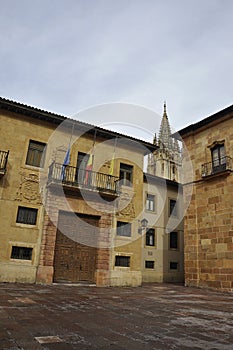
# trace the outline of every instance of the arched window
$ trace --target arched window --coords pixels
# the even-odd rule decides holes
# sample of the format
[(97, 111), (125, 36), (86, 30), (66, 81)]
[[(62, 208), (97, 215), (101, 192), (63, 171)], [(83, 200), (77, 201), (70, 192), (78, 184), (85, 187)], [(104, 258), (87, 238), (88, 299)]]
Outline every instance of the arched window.
[(151, 228), (152, 229), (147, 230), (146, 235), (146, 245), (149, 246), (155, 246), (155, 230)]

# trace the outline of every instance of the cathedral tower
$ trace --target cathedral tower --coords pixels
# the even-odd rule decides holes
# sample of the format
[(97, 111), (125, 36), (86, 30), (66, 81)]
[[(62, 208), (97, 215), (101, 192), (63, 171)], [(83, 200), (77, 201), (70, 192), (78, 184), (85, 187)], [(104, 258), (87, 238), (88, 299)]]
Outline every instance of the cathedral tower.
[(153, 143), (159, 147), (154, 153), (149, 155), (148, 159), (148, 163), (147, 172), (150, 174), (174, 181), (180, 182), (181, 157), (181, 153), (179, 145), (177, 140), (172, 137), (172, 133), (167, 114), (166, 107), (166, 103), (164, 103), (164, 110), (159, 132), (158, 139), (155, 133)]

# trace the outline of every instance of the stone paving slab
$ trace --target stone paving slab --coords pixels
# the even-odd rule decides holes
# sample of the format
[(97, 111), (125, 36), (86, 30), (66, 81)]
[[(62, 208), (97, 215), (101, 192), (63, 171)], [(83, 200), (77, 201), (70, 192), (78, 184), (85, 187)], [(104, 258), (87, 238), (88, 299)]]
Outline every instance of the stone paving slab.
[(98, 288), (94, 286), (53, 284), (54, 285), (37, 285), (0, 283), (0, 350), (46, 350), (123, 349), (131, 350), (160, 349), (179, 349), (233, 350), (233, 294), (224, 293), (170, 284), (147, 284), (137, 288), (126, 287), (122, 288)]

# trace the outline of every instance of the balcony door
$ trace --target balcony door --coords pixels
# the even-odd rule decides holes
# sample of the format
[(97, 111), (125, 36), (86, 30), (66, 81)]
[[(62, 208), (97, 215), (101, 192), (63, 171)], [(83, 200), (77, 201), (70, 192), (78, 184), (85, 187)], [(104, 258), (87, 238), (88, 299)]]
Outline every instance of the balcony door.
[(84, 153), (80, 152), (78, 152), (77, 164), (76, 169), (75, 180), (80, 184), (85, 184), (86, 171), (87, 165), (89, 158), (89, 154)]
[(218, 144), (220, 145), (216, 145), (212, 150), (212, 159), (213, 173), (220, 172), (220, 171), (224, 171), (226, 168), (226, 162), (225, 149), (224, 144)]

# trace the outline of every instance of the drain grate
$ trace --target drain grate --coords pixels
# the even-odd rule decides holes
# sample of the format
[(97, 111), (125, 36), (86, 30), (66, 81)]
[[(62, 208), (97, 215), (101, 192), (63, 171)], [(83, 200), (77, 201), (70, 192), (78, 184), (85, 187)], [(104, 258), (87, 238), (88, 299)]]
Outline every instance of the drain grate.
[(41, 344), (56, 343), (62, 342), (61, 338), (60, 338), (57, 336), (42, 336), (40, 337), (35, 337), (36, 340)]

